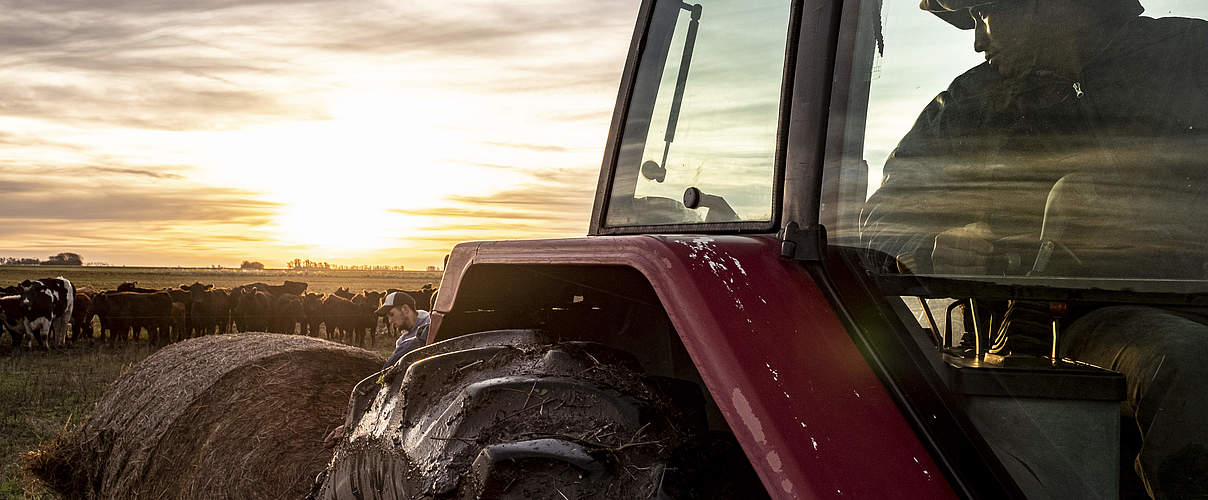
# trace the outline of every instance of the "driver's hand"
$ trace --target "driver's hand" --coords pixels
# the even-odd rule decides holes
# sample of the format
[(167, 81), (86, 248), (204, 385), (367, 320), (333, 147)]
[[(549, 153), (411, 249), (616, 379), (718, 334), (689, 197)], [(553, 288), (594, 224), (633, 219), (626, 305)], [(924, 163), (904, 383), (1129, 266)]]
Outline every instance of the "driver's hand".
[(995, 238), (988, 224), (979, 222), (941, 232), (935, 237), (932, 255), (932, 271), (938, 274), (986, 274), (989, 258), (995, 249), (991, 241)]

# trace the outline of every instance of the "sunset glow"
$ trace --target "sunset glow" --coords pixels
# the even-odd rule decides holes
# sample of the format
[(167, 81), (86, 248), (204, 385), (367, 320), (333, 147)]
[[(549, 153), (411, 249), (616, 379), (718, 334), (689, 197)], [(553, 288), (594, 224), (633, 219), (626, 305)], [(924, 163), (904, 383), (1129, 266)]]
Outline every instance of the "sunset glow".
[(87, 261), (126, 265), (233, 265), (250, 258), (278, 268), (296, 256), (342, 264), (404, 265), (413, 269), (438, 264), (455, 243), (475, 239), (562, 237), (584, 235), (615, 94), (638, 5), (636, 0), (598, 4), (469, 1), (450, 5), (401, 5), (391, 2), (337, 2), (282, 4), (278, 2), (200, 2), (136, 7), (114, 0), (25, 5), (2, 10), (0, 72), (11, 84), (0, 96), (0, 255), (37, 258), (63, 251), (79, 252)]

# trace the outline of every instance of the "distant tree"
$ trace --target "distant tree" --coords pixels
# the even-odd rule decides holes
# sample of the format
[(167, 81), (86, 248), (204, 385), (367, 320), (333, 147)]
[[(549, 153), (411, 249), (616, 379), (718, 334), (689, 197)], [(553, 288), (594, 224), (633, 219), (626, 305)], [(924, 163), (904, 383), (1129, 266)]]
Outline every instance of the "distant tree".
[(67, 252), (64, 252), (48, 257), (46, 261), (42, 262), (43, 265), (64, 265), (79, 266), (84, 264), (79, 254)]
[(243, 261), (241, 264), (240, 269), (245, 270), (264, 270), (264, 264), (260, 262), (256, 261)]

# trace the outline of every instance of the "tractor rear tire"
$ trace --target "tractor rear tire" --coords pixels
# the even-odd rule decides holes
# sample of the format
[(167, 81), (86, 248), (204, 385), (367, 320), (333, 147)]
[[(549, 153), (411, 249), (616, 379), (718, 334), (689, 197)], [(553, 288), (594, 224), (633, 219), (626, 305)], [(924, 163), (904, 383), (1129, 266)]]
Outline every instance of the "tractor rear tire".
[(504, 330), (473, 334), (430, 345), (408, 354), (392, 367), (356, 386), (350, 406), (346, 435), (326, 472), (318, 479), (314, 497), (328, 499), (363, 498), (517, 499), (652, 498), (759, 498), (767, 495), (730, 433), (709, 432), (706, 422), (704, 400), (696, 383), (646, 375), (629, 354), (596, 343), (578, 342), (553, 343), (537, 330)]

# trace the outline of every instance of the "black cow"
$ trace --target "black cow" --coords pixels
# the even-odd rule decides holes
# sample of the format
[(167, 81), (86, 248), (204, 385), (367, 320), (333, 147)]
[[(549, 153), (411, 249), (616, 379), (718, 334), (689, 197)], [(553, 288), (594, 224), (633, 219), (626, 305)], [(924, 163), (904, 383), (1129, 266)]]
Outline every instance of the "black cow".
[(109, 342), (113, 344), (120, 339), (124, 341), (132, 332), (134, 340), (138, 339), (141, 329), (147, 329), (149, 340), (154, 344), (165, 344), (169, 339), (172, 323), (172, 296), (166, 292), (143, 293), (135, 292), (117, 292), (111, 291), (98, 294), (94, 299), (93, 308), (102, 321), (103, 328), (110, 331)]
[(252, 288), (240, 287), (233, 314), (236, 318), (238, 328), (240, 332), (257, 331), (268, 331), (273, 299), (272, 295), (264, 291)]
[(14, 349), (20, 346), (25, 334), (24, 321), (24, 315), (20, 305), (21, 299), (20, 295), (9, 295), (0, 298), (0, 323), (3, 327), (11, 336)]
[(196, 336), (218, 333), (223, 333), (229, 331), (229, 319), (231, 311), (231, 290), (214, 288), (212, 284), (205, 285), (196, 283), (182, 288), (188, 291), (190, 295), (190, 300), (188, 308), (188, 317), (192, 334)]
[(316, 337), (320, 335), (320, 324), (324, 321), (323, 294), (307, 293), (303, 298), (303, 312), (305, 319), (305, 323), (302, 330), (303, 334)]
[(270, 285), (258, 282), (247, 285), (244, 287), (250, 287), (267, 292), (274, 296), (282, 294), (286, 294), (300, 296), (305, 292), (308, 287), (308, 283), (285, 280), (282, 285)]
[(305, 323), (305, 315), (304, 310), (303, 297), (290, 294), (280, 294), (275, 297), (272, 309), (272, 325), (271, 330), (277, 333), (281, 333), (292, 334), (296, 333), (296, 326), (300, 323)]
[(353, 297), (351, 301), (356, 307), (353, 319), (350, 320), (349, 325), (352, 329), (352, 342), (356, 345), (363, 347), (373, 347), (373, 337), (377, 324), (377, 316), (375, 312), (381, 301), (381, 295), (377, 292), (364, 292)]
[(348, 299), (333, 294), (326, 296), (323, 300), (323, 313), (326, 331), (328, 339), (349, 343), (358, 321), (358, 314), (362, 308)]

